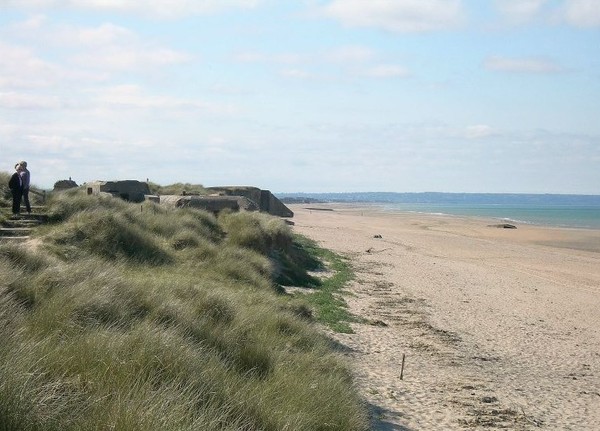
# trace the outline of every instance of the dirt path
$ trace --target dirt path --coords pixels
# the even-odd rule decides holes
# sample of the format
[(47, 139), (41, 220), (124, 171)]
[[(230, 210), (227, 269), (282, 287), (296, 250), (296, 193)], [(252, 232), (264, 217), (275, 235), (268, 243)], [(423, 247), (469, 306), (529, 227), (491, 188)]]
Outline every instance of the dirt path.
[[(491, 228), (481, 221), (412, 215), (390, 216), (359, 209), (338, 208), (334, 211), (309, 211), (295, 205), (295, 230), (316, 240), (323, 246), (350, 257), (357, 276), (346, 299), (352, 312), (369, 320), (370, 324), (354, 324), (355, 334), (331, 334), (341, 343), (355, 373), (359, 390), (373, 408), (376, 430), (453, 430), (472, 429), (551, 430), (600, 430), (600, 253), (566, 248), (561, 243), (582, 244), (584, 249), (600, 248), (600, 232), (589, 233), (519, 228), (511, 231)], [(403, 354), (405, 358), (404, 376), (400, 379)]]

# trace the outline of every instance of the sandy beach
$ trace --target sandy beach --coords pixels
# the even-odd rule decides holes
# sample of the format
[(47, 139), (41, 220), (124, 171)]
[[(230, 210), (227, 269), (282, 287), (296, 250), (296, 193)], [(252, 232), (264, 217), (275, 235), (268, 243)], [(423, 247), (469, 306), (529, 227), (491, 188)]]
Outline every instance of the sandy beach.
[[(343, 205), (289, 205), (294, 212), (294, 230), (349, 258), (356, 275), (345, 296), (350, 311), (368, 322), (352, 324), (354, 334), (330, 334), (337, 340), (355, 375), (358, 389), (372, 410), (375, 430), (451, 430), (474, 429), (547, 430), (600, 430), (600, 230), (557, 229), (520, 225), (515, 229), (492, 227), (497, 221), (481, 219), (401, 213), (385, 213), (372, 208)], [(402, 378), (401, 373), (403, 354), (406, 359)]]

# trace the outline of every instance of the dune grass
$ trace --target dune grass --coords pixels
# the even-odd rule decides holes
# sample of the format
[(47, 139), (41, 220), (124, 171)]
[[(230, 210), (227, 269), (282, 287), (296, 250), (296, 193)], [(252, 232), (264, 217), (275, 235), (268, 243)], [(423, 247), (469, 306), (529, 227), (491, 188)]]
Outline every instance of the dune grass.
[(368, 424), (365, 408), (353, 389), (351, 377), (329, 342), (312, 324), (313, 306), (305, 299), (282, 294), (280, 281), (319, 285), (305, 270), (319, 263), (279, 219), (256, 213), (230, 213), (217, 218), (203, 211), (168, 209), (151, 204), (131, 205), (117, 199), (88, 196), (74, 191), (53, 195), (48, 209), (52, 223), (38, 230), (42, 244), (35, 249), (9, 244), (0, 244), (0, 431), (62, 430), (367, 430)]
[[(10, 208), (12, 204), (12, 201), (10, 189), (8, 187), (8, 183), (10, 179), (10, 175), (5, 172), (0, 172), (0, 207)], [(2, 217), (2, 214), (0, 214), (0, 217)]]
[(203, 186), (194, 184), (186, 183), (177, 183), (165, 186), (160, 185), (149, 181), (148, 185), (152, 194), (163, 195), (173, 195), (192, 194), (203, 195), (207, 194), (207, 190)]

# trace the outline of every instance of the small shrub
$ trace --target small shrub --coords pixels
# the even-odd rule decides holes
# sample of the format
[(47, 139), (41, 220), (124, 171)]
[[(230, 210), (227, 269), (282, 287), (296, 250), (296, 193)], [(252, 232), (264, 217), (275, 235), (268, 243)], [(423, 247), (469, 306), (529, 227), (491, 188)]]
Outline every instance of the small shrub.
[(263, 347), (252, 344), (247, 344), (237, 350), (233, 361), (234, 365), (239, 372), (247, 376), (255, 376), (260, 378), (264, 378), (273, 370), (273, 362), (270, 355), (269, 350)]
[(147, 233), (128, 221), (118, 213), (96, 210), (98, 211), (85, 211), (75, 214), (65, 223), (56, 228), (49, 236), (54, 243), (72, 250), (81, 248), (90, 253), (109, 259), (116, 259), (123, 258), (130, 261), (142, 263), (163, 264), (172, 263), (172, 258), (153, 235)]
[(130, 205), (124, 201), (111, 197), (91, 195), (87, 195), (82, 188), (75, 188), (64, 191), (52, 193), (49, 197), (47, 207), (48, 218), (50, 222), (57, 222), (64, 221), (76, 214), (83, 212), (91, 213), (96, 211), (105, 212), (119, 212), (126, 211)]
[(44, 256), (26, 249), (16, 244), (4, 243), (0, 245), (0, 258), (4, 258), (11, 262), (15, 266), (19, 267), (28, 272), (34, 273), (45, 267), (49, 266), (49, 261)]
[(226, 233), (226, 242), (232, 245), (247, 248), (258, 252), (264, 255), (268, 253), (267, 244), (268, 242), (264, 235), (264, 231), (261, 227), (260, 219), (254, 215), (249, 213), (231, 213), (231, 214), (220, 217), (219, 221), (223, 226)]
[(190, 248), (195, 248), (199, 246), (200, 241), (197, 234), (191, 231), (181, 231), (176, 234), (173, 237), (170, 241), (171, 246), (176, 250), (180, 250)]
[(206, 317), (216, 324), (230, 324), (235, 317), (236, 312), (235, 309), (227, 299), (222, 296), (219, 296), (215, 294), (211, 294), (203, 298), (198, 307), (198, 313), (200, 317)]
[(297, 317), (308, 321), (312, 321), (314, 317), (313, 313), (313, 309), (311, 307), (307, 302), (302, 299), (295, 298), (288, 303), (285, 309), (290, 311), (293, 315)]
[(280, 292), (283, 291), (271, 281), (271, 273), (272, 269), (270, 261), (263, 256), (251, 250), (229, 246), (218, 249), (210, 264), (211, 270), (232, 280), (238, 281), (240, 286), (252, 287), (262, 289), (275, 289)]

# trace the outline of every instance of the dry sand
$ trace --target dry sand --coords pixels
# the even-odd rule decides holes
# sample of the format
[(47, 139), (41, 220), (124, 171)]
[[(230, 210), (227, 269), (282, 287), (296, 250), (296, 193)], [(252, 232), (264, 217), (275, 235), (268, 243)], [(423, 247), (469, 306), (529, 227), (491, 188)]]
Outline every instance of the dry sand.
[[(553, 229), (520, 225), (515, 229), (490, 228), (491, 220), (409, 214), (391, 214), (367, 208), (320, 204), (312, 207), (331, 208), (335, 211), (307, 210), (308, 205), (289, 205), (294, 212), (295, 231), (316, 240), (320, 245), (350, 258), (356, 274), (345, 298), (352, 313), (367, 319), (370, 323), (352, 324), (355, 334), (333, 334), (354, 371), (358, 388), (374, 413), (373, 428), (377, 430), (452, 430), (473, 429), (548, 430), (600, 430), (600, 230)], [(400, 377), (403, 354), (406, 358), (403, 380)]]

